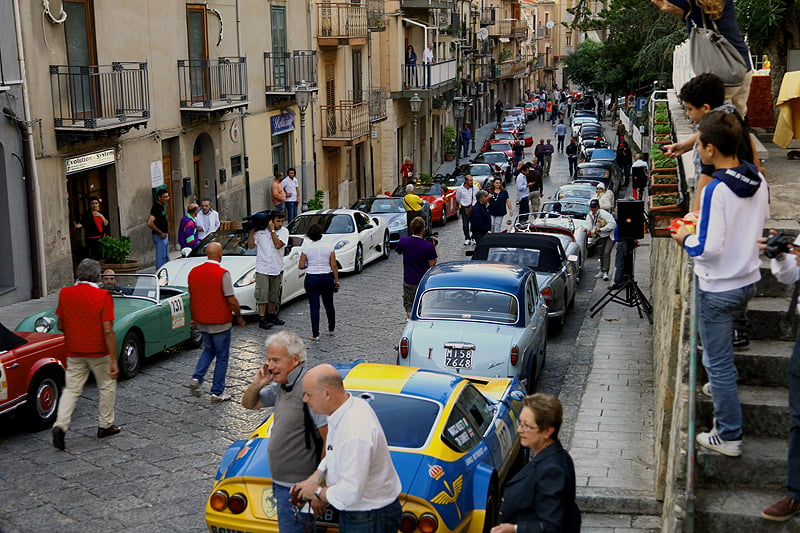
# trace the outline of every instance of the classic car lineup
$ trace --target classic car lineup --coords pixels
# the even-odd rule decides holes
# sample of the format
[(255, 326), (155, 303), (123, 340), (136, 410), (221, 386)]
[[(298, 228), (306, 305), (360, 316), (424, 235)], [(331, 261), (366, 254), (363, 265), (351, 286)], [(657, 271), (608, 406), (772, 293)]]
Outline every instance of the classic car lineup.
[[(455, 190), (440, 182), (435, 181), (430, 183), (418, 183), (414, 185), (414, 193), (430, 204), (432, 222), (442, 225), (446, 224), (447, 220), (457, 215), (457, 206), (455, 198)], [(406, 195), (406, 187), (401, 185), (396, 188), (391, 196), (400, 197)]]
[[(351, 208), (385, 220), (390, 233), (389, 242), (393, 245), (397, 243), (400, 237), (408, 235), (408, 222), (405, 208), (402, 198), (383, 195), (361, 198), (354, 203)], [(426, 201), (423, 205), (422, 212), (422, 216), (426, 223), (426, 230), (432, 226), (432, 216), (430, 203)]]
[[(476, 379), (439, 372), (389, 365), (356, 362), (336, 365), (344, 380), (345, 387), (352, 395), (367, 399), (383, 426), (393, 463), (402, 483), (400, 502), (410, 531), (461, 531), (478, 533), (495, 523), (503, 484), (524, 457), (520, 450), (517, 425), (525, 391), (516, 378)], [(267, 457), (272, 418), (271, 416), (246, 439), (234, 442), (223, 456), (215, 478), (216, 482), (207, 501), (205, 518), (210, 531), (278, 531), (277, 512), (272, 495), (272, 482)], [(330, 532), (336, 525), (336, 513), (331, 509), (315, 523)], [(235, 506), (236, 514), (225, 503), (223, 495), (246, 504)]]

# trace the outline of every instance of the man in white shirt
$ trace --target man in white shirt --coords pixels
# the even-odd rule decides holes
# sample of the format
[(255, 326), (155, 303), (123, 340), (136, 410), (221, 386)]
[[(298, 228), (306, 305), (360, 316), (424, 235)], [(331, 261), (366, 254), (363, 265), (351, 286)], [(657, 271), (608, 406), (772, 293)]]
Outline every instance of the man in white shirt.
[(465, 237), (464, 242), (465, 246), (470, 244), (470, 226), (469, 217), (471, 209), (477, 201), (476, 197), (477, 193), (480, 189), (474, 184), (473, 179), (471, 175), (466, 174), (464, 184), (456, 189), (456, 200), (461, 218), (463, 231)]
[(285, 201), (287, 213), (287, 223), (291, 222), (297, 215), (300, 198), (299, 197), (299, 184), (296, 176), (296, 172), (294, 168), (288, 168), (286, 177), (280, 182), (286, 194), (286, 199)]
[(201, 208), (196, 217), (198, 228), (198, 240), (200, 241), (208, 235), (218, 230), (220, 226), (219, 213), (212, 208), (210, 199), (204, 198), (201, 203)]
[(289, 240), (289, 230), (283, 226), (286, 217), (281, 211), (277, 211), (273, 219), (268, 221), (266, 229), (256, 231), (251, 228), (248, 238), (248, 249), (256, 248), (256, 271), (255, 298), (260, 319), (259, 327), (263, 329), (269, 329), (274, 325), (282, 325), (286, 323), (278, 318), (276, 310), (280, 299), (284, 265), (283, 266), (284, 248)]
[(526, 222), (528, 219), (528, 214), (530, 211), (530, 206), (529, 202), (530, 194), (528, 174), (528, 168), (527, 163), (518, 173), (515, 183), (517, 191), (519, 207), (519, 216), (518, 218), (520, 222)]
[(356, 531), (368, 531), (378, 533), (394, 533), (399, 529), (402, 510), (398, 497), (402, 488), (400, 480), (392, 462), (384, 432), (375, 413), (365, 400), (353, 397), (345, 390), (340, 373), (332, 365), (322, 364), (313, 368), (303, 377), (304, 399), (314, 412), (328, 416), (328, 429), (326, 455), (312, 475), (292, 488), (292, 494), (304, 500), (321, 500), (340, 510), (339, 529), (342, 533)]
[(429, 43), (423, 52), (422, 61), (424, 66), (426, 79), (425, 83), (426, 88), (431, 88), (431, 66), (434, 62), (433, 43)]
[(590, 208), (590, 212), (586, 218), (592, 226), (591, 234), (595, 240), (597, 253), (600, 258), (601, 265), (601, 269), (595, 277), (598, 278), (602, 277), (604, 281), (608, 281), (609, 275), (611, 251), (615, 243), (612, 238), (612, 235), (616, 226), (616, 222), (613, 216), (607, 211), (600, 208), (600, 202), (596, 199), (592, 199), (589, 204)]

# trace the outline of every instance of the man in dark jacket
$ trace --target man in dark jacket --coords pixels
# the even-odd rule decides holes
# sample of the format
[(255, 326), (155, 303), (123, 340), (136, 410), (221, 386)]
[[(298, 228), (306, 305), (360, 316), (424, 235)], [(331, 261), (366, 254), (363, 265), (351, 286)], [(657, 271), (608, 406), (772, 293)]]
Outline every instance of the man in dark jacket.
[(572, 138), (566, 148), (565, 152), (568, 158), (569, 168), (570, 177), (575, 178), (577, 170), (578, 158), (578, 147), (576, 143), (576, 139)]
[(491, 225), (491, 217), (488, 211), (487, 205), (491, 196), (486, 190), (482, 190), (476, 194), (477, 203), (473, 207), (470, 213), (470, 223), (473, 235), (472, 238), (477, 244), (482, 237), (490, 231)]

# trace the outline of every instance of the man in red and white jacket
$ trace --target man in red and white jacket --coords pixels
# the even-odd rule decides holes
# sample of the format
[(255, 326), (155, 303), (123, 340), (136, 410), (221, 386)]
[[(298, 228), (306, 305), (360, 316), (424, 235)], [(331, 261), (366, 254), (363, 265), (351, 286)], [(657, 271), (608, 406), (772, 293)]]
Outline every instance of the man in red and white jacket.
[(190, 383), (191, 394), (200, 397), (200, 389), (212, 360), (216, 358), (213, 380), (211, 390), (211, 401), (218, 402), (230, 400), (232, 396), (224, 393), (230, 346), (232, 313), (236, 318), (239, 327), (244, 327), (245, 323), (241, 315), (239, 304), (234, 294), (230, 273), (221, 265), (222, 255), (222, 246), (218, 243), (211, 243), (206, 248), (207, 261), (191, 270), (188, 277), (188, 284), (190, 296), (190, 307), (193, 326), (201, 333), (203, 344), (203, 351), (199, 359)]

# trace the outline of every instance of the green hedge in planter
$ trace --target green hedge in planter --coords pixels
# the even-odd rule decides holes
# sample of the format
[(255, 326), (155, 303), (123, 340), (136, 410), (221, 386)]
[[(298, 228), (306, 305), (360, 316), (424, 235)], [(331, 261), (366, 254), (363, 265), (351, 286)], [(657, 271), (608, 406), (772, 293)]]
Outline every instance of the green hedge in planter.
[(679, 200), (679, 196), (676, 192), (675, 194), (661, 194), (650, 196), (653, 207), (669, 206), (676, 205)]
[(678, 179), (677, 175), (657, 175), (657, 174), (652, 177), (652, 182), (655, 184), (678, 184)]
[(653, 168), (674, 168), (676, 165), (676, 160), (665, 155), (659, 150), (656, 148), (654, 152), (651, 151), (651, 157)]
[(654, 133), (658, 135), (663, 134), (669, 134), (671, 130), (671, 129), (669, 124), (655, 124), (654, 129)]

